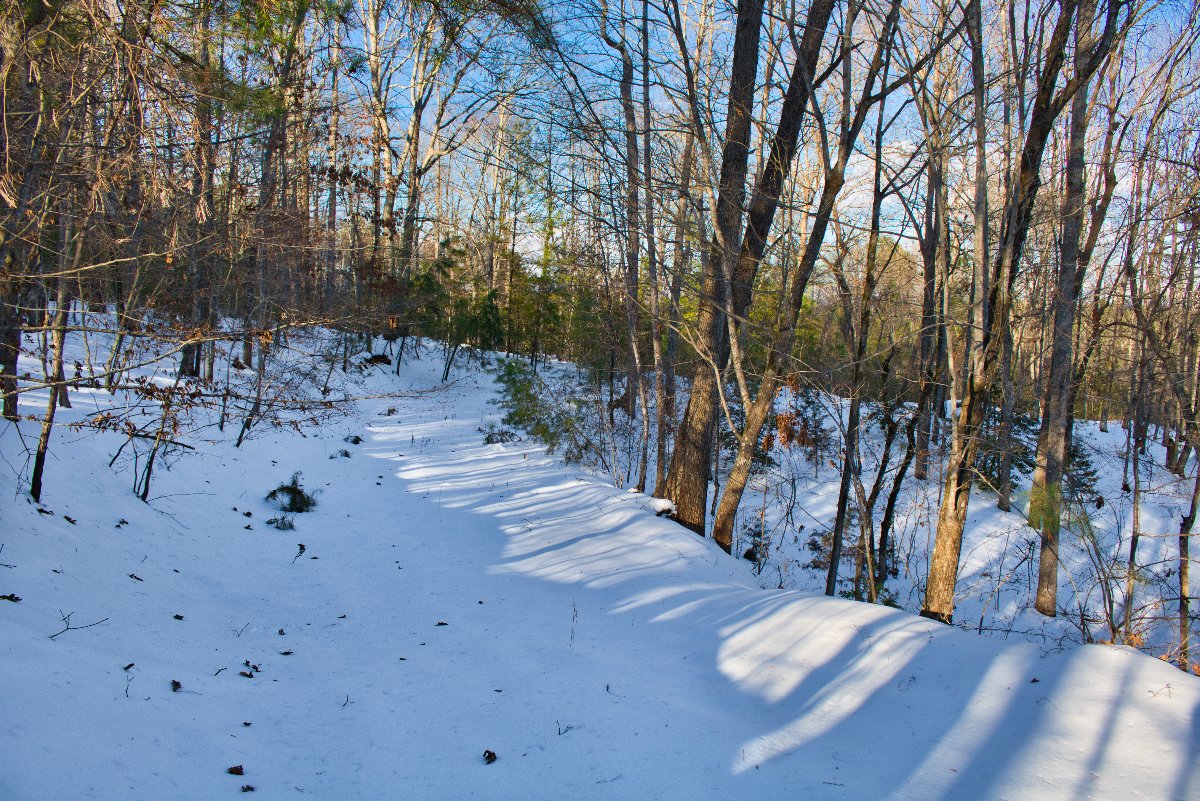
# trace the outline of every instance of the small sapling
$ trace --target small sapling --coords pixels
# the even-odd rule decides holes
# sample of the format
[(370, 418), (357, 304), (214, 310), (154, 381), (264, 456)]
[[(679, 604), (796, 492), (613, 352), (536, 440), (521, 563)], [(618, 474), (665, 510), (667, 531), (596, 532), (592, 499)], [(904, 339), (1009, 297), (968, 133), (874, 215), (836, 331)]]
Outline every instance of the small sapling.
[(304, 490), (300, 484), (301, 472), (295, 472), (289, 482), (280, 485), (265, 495), (267, 501), (274, 503), (280, 511), (291, 513), (302, 513), (307, 512), (314, 508), (317, 504), (315, 495)]

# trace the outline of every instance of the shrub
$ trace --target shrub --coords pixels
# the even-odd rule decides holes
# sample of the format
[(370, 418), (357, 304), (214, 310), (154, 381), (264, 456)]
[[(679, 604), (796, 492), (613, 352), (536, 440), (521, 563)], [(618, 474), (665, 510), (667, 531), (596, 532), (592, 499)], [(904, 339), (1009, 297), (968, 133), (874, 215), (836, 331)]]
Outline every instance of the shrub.
[(769, 534), (766, 530), (762, 519), (757, 517), (743, 523), (739, 538), (739, 550), (743, 550), (742, 557), (755, 565), (755, 574), (760, 574), (768, 558), (770, 541)]
[(282, 484), (267, 493), (266, 500), (277, 505), (281, 512), (299, 513), (308, 512), (318, 504), (314, 495), (304, 490), (300, 485), (299, 480), (301, 473), (295, 472), (288, 483)]
[[(1078, 429), (1071, 440), (1064, 478), (1064, 494), (1067, 499), (1079, 499), (1094, 496), (1098, 473), (1092, 459), (1092, 448), (1084, 442)], [(1034, 471), (1040, 424), (1039, 419), (1018, 410), (1014, 415), (1009, 447), (1014, 477), (1030, 478)], [(991, 486), (997, 486), (1003, 450), (999, 435), (1000, 409), (992, 406), (984, 424), (976, 469)]]
[(518, 435), (511, 431), (504, 429), (495, 430), (490, 428), (485, 433), (484, 444), (499, 444), (515, 442), (521, 438)]
[(505, 412), (502, 423), (525, 430), (532, 437), (545, 444), (551, 453), (563, 448), (567, 462), (579, 462), (589, 443), (582, 430), (576, 409), (541, 378), (529, 364), (519, 359), (502, 360), (496, 379), (501, 386), (501, 395), (498, 404)]

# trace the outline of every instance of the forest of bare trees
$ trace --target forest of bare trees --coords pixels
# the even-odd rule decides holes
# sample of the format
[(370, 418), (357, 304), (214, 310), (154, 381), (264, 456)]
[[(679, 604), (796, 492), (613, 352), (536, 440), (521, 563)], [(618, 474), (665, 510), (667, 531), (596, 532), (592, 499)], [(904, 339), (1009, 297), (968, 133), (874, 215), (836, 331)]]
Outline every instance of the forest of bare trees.
[[(835, 594), (849, 562), (857, 563), (854, 594), (872, 602), (888, 581), (895, 504), (904, 484), (942, 482), (921, 614), (950, 624), (973, 486), (1009, 510), (1022, 458), (1031, 472), (1027, 522), (1038, 535), (1036, 610), (1060, 615), (1059, 536), (1071, 506), (1098, 503), (1074, 472), (1071, 436), (1078, 420), (1123, 427), (1134, 527), (1128, 542), (1124, 615), (1109, 620), (1109, 639), (1131, 642), (1145, 443), (1158, 440), (1192, 500), (1173, 537), (1175, 662), (1189, 670), (1198, 616), (1190, 604), (1189, 546), (1200, 500), (1200, 4), (1133, 0), (810, 0), (584, 0), (554, 4), (517, 0), (0, 0), (0, 373), (4, 417), (41, 422), (28, 491), (38, 498), (56, 412), (82, 380), (111, 389), (126, 385), (138, 360), (168, 354), (185, 391), (233, 403), (244, 434), (262, 414), (262, 380), (277, 341), (314, 325), (340, 332), (344, 358), (382, 337), (399, 357), (421, 337), (444, 342), (445, 373), (461, 348), (572, 362), (589, 376), (609, 420), (629, 423), (637, 448), (616, 481), (673, 501), (677, 521), (731, 552), (740, 505), (764, 443), (812, 439), (802, 415), (780, 413), (777, 400), (810, 387), (845, 399), (846, 417), (834, 454), (841, 484), (828, 539), (826, 592)], [(68, 364), (66, 341), (95, 334), (71, 310), (108, 309), (113, 347), (101, 364)], [(255, 393), (231, 399), (214, 365), (223, 351), (259, 375)], [(878, 469), (865, 470), (860, 433), (870, 417), (888, 439)], [(1016, 443), (1022, 427), (1037, 443), (1022, 457)], [(25, 393), (50, 388), (48, 403), (34, 407)], [(41, 372), (17, 371), (22, 348)]]

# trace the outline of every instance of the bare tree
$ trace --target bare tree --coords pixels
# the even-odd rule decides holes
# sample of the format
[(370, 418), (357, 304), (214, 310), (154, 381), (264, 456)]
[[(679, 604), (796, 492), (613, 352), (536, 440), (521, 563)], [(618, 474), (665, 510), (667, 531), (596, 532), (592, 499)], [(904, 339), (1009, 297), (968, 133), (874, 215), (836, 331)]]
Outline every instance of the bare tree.
[(1078, 2), (1065, 0), (1055, 4), (1059, 12), (1053, 29), (1042, 48), (1042, 66), (1028, 119), (1019, 164), (1002, 208), (999, 237), (991, 272), (979, 343), (971, 358), (959, 415), (954, 426), (946, 480), (921, 615), (947, 623), (951, 622), (963, 534), (973, 476), (972, 471), (979, 447), (979, 435), (990, 397), (990, 388), (1000, 365), (1001, 350), (1010, 321), (1012, 291), (1040, 185), (1041, 161), (1055, 121), (1080, 87), (1087, 83), (1101, 64), (1129, 16), (1129, 8), (1121, 2), (1106, 3), (1102, 29), (1095, 38), (1088, 58), (1060, 88), (1059, 78), (1065, 59), (1066, 45), (1077, 22)]

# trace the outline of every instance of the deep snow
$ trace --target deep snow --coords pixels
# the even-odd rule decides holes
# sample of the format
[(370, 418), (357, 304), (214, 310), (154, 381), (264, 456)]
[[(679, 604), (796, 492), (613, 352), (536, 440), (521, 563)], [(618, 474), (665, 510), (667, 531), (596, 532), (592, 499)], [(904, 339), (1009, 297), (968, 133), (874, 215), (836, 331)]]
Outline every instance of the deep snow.
[[(192, 451), (156, 471), (149, 505), (134, 498), (127, 471), (106, 468), (122, 437), (57, 428), (40, 513), (16, 479), (28, 466), (14, 425), (0, 429), (7, 498), (1, 502), (0, 592), (23, 600), (1, 603), (0, 799), (208, 799), (235, 796), (245, 784), (262, 798), (383, 799), (743, 798), (864, 799), (1200, 799), (1200, 680), (1131, 649), (1099, 646), (1047, 651), (1035, 644), (983, 638), (883, 607), (761, 587), (749, 566), (655, 514), (651, 498), (618, 490), (549, 456), (534, 442), (485, 445), (483, 431), (497, 419), (490, 376), (462, 366), (455, 383), (432, 393), (442, 366), (429, 358), (406, 365), (403, 380), (375, 370), (372, 388), (412, 390), (409, 397), (362, 400), (350, 416), (294, 431), (262, 429), (240, 449), (233, 449), (234, 431), (197, 433)], [(298, 470), (320, 504), (286, 532), (265, 525), (276, 513), (263, 496)], [(61, 422), (81, 419), (110, 404), (104, 393), (80, 390)], [(41, 392), (22, 397), (29, 410), (45, 402)], [(35, 442), (36, 423), (22, 422), (23, 438)]]

